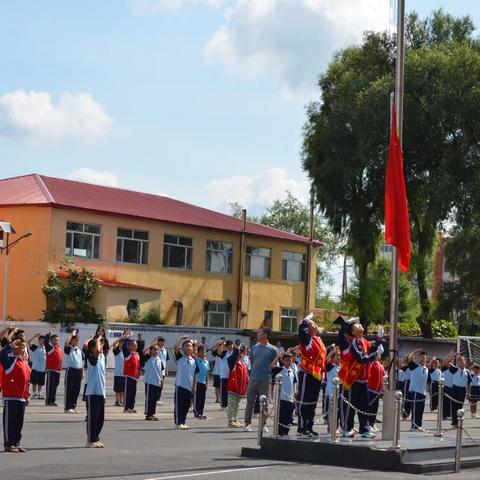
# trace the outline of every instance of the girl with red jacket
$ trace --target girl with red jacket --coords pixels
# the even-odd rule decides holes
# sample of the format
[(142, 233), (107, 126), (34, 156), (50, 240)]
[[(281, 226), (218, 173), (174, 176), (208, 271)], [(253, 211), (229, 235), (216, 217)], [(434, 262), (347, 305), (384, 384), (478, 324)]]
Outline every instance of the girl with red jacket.
[(137, 342), (128, 339), (129, 335), (125, 335), (120, 338), (125, 341), (122, 348), (124, 357), (124, 366), (123, 375), (125, 379), (124, 402), (124, 413), (136, 413), (135, 404), (137, 389), (137, 383), (140, 376), (140, 358), (137, 352)]
[(240, 348), (235, 348), (228, 359), (229, 373), (227, 386), (228, 396), (227, 412), (228, 420), (228, 426), (234, 428), (243, 428), (243, 426), (237, 419), (241, 398), (246, 396), (248, 381), (248, 370), (245, 364), (242, 360), (242, 356), (245, 351), (245, 346), (241, 345)]

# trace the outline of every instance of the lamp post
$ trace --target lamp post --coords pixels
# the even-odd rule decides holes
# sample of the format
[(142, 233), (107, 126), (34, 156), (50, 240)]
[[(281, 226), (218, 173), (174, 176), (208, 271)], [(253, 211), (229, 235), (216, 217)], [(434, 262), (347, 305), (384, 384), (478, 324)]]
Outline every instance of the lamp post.
[(3, 294), (3, 328), (6, 324), (7, 310), (6, 308), (7, 304), (8, 276), (8, 261), (10, 250), (23, 239), (31, 236), (33, 232), (28, 232), (24, 234), (12, 242), (10, 242), (10, 234), (15, 234), (16, 232), (11, 223), (6, 222), (0, 222), (0, 255), (5, 251), (4, 285)]

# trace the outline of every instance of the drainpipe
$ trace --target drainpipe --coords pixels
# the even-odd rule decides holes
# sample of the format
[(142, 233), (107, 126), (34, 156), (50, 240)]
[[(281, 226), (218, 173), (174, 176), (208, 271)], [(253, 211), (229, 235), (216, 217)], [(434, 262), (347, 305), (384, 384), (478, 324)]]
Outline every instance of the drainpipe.
[(245, 265), (246, 247), (246, 223), (247, 213), (246, 209), (242, 209), (241, 216), (242, 225), (242, 229), (240, 247), (239, 270), (238, 279), (237, 302), (237, 328), (242, 328), (242, 322), (243, 318), (242, 313), (243, 312), (242, 305), (243, 290), (244, 276)]
[(310, 202), (309, 223), (308, 236), (307, 259), (305, 281), (305, 314), (309, 313), (309, 312), (313, 306), (310, 304), (311, 288), (312, 272), (311, 274), (312, 266), (313, 251), (314, 219), (314, 189), (312, 184), (310, 195)]
[(179, 299), (175, 299), (174, 301), (174, 305), (177, 309), (176, 316), (176, 324), (177, 326), (182, 325), (183, 313), (183, 304)]

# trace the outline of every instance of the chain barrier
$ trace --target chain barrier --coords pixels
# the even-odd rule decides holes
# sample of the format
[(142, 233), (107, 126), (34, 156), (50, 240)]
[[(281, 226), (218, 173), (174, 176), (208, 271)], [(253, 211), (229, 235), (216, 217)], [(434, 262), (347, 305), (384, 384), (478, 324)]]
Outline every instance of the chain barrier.
[(462, 406), (463, 408), (464, 402), (458, 400), (452, 397), (446, 393), (444, 393), (444, 396), (449, 399), (449, 400), (454, 402)]
[[(363, 415), (368, 416), (375, 417), (378, 415), (374, 413), (365, 412), (361, 410), (355, 406), (345, 398), (343, 394), (339, 394), (339, 398), (349, 406), (357, 412)], [(388, 412), (383, 412), (383, 414), (387, 413)]]
[[(414, 399), (403, 398), (404, 403), (405, 402), (412, 403), (422, 403), (427, 401), (427, 399), (431, 399), (438, 395), (438, 392), (436, 392), (436, 393), (427, 397), (426, 395), (423, 399), (412, 400)], [(447, 395), (447, 396), (449, 395), (445, 394), (443, 395)]]
[(480, 446), (480, 440), (473, 438), (470, 434), (465, 427), (462, 427), (463, 431), (469, 440), (474, 444), (478, 446)]

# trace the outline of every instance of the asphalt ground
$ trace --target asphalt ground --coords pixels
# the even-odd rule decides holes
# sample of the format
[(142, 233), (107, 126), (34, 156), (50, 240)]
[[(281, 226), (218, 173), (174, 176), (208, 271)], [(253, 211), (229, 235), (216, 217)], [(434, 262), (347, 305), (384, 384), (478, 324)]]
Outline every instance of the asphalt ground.
[[(114, 407), (114, 398), (111, 386), (112, 375), (109, 371), (106, 420), (101, 437), (105, 449), (86, 449), (85, 407), (83, 401), (79, 402), (80, 415), (63, 414), (63, 386), (59, 387), (57, 402), (60, 407), (46, 407), (42, 400), (32, 400), (32, 404), (27, 410), (22, 443), (29, 451), (24, 454), (0, 453), (0, 480), (74, 480), (87, 479), (110, 480), (225, 479), (238, 480), (303, 479), (383, 479), (387, 477), (392, 480), (409, 477), (402, 473), (388, 473), (347, 468), (242, 458), (240, 453), (242, 446), (256, 446), (256, 428), (250, 433), (228, 428), (225, 414), (214, 401), (213, 388), (207, 391), (206, 420), (197, 420), (190, 413), (187, 422), (191, 428), (188, 432), (173, 429), (173, 378), (167, 378), (163, 396), (164, 406), (158, 406), (157, 411), (160, 422), (145, 422), (143, 413), (144, 387), (140, 381), (136, 406), (139, 414), (123, 414), (121, 408)], [(480, 470), (467, 470), (457, 475), (434, 475), (435, 478), (480, 479)], [(475, 436), (480, 436), (480, 419), (467, 418), (466, 427)], [(426, 428), (435, 428), (435, 414), (426, 413)], [(408, 430), (408, 422), (402, 422), (402, 430)], [(316, 428), (322, 432), (327, 428), (320, 425)]]

